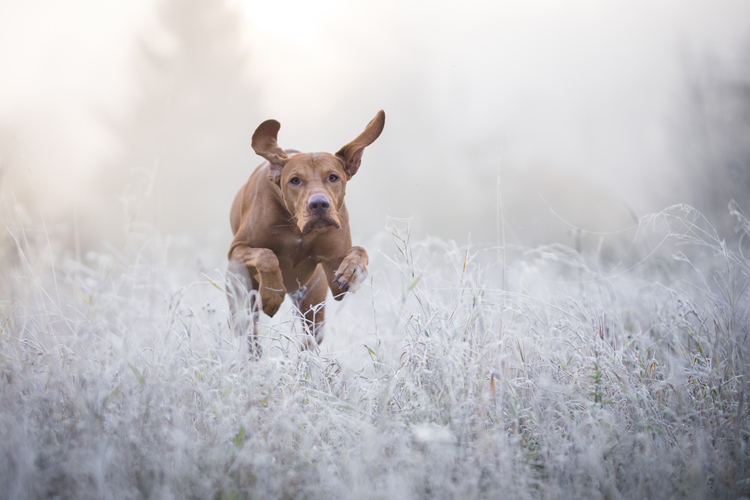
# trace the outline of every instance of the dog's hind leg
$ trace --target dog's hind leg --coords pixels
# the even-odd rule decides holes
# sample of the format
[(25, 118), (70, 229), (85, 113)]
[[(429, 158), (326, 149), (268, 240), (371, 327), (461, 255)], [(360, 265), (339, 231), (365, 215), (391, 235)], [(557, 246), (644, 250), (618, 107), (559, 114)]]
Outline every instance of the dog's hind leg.
[(302, 343), (304, 348), (309, 349), (313, 348), (322, 342), (324, 334), (325, 306), (325, 300), (327, 295), (328, 287), (326, 276), (321, 265), (318, 265), (317, 269), (305, 285), (304, 289), (304, 293), (297, 295), (295, 302), (302, 316), (302, 321), (305, 333), (305, 336)]
[[(252, 276), (250, 270), (243, 260), (233, 258), (229, 260), (227, 272), (226, 287), (227, 300), (230, 310), (230, 327), (238, 336), (246, 336), (251, 354), (256, 358), (260, 358), (262, 351), (258, 341), (258, 323), (262, 299), (258, 291), (260, 287), (259, 281)], [(254, 269), (256, 275), (259, 273)]]

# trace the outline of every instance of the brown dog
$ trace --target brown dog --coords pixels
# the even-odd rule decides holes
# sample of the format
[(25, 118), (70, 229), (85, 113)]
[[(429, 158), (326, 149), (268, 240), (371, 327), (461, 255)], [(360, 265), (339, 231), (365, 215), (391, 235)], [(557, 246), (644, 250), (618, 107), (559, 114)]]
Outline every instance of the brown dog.
[(312, 346), (311, 338), (320, 343), (323, 337), (324, 303), (329, 286), (336, 300), (341, 300), (345, 292), (354, 291), (367, 274), (368, 254), (362, 247), (352, 247), (348, 214), (344, 200), (346, 183), (358, 171), (364, 149), (378, 138), (384, 127), (385, 115), (382, 109), (358, 137), (340, 149), (335, 155), (327, 153), (302, 153), (291, 150), (282, 150), (276, 142), (280, 124), (274, 120), (266, 120), (254, 131), (251, 144), (255, 152), (267, 160), (256, 169), (236, 196), (231, 208), (230, 220), (234, 238), (229, 249), (228, 280), (227, 292), (233, 326), (241, 332), (251, 327), (250, 347), (259, 356), (257, 341), (258, 298), (263, 311), (271, 317), (277, 312), (286, 294), (290, 294), (302, 315), (305, 329), (312, 337), (305, 337), (304, 347)]

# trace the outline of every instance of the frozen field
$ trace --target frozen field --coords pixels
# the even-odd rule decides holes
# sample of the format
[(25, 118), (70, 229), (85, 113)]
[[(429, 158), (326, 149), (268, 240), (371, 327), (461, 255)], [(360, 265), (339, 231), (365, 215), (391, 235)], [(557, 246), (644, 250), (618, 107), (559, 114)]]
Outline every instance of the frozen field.
[(622, 234), (602, 236), (602, 250), (581, 255), (566, 246), (524, 248), (409, 240), (407, 225), (398, 221), (364, 245), (371, 255), (370, 275), (357, 294), (329, 306), (326, 337), (319, 353), (298, 352), (295, 339), (301, 330), (288, 300), (275, 318), (262, 317), (264, 358), (251, 362), (245, 341), (229, 332), (223, 286), (225, 247), (171, 240), (135, 227), (126, 243), (106, 253), (79, 255), (57, 249), (55, 235), (16, 216), (3, 239), (0, 280), (0, 498), (374, 498), (734, 498), (750, 496), (750, 459), (747, 381), (750, 374), (750, 261), (740, 250), (748, 248), (750, 224), (739, 212), (730, 214), (744, 235), (739, 244), (725, 245), (698, 213), (682, 205), (642, 219), (640, 225)]

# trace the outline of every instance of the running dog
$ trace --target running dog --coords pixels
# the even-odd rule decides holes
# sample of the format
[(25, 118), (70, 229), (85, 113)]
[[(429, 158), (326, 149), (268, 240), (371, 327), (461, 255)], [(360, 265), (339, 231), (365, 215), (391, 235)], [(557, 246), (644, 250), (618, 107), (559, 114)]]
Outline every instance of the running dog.
[(257, 339), (257, 326), (259, 309), (271, 317), (277, 312), (288, 292), (302, 315), (307, 335), (302, 347), (310, 348), (323, 340), (324, 304), (329, 287), (336, 300), (341, 300), (346, 292), (353, 292), (367, 275), (368, 254), (363, 247), (352, 246), (347, 208), (344, 201), (346, 183), (358, 172), (364, 149), (378, 138), (384, 128), (385, 114), (381, 109), (358, 137), (344, 146), (336, 153), (305, 153), (279, 148), (276, 138), (281, 124), (275, 120), (268, 120), (259, 125), (252, 137), (252, 149), (266, 160), (255, 170), (236, 196), (231, 207), (230, 222), (234, 236), (228, 254), (228, 268), (227, 293), (233, 327), (241, 332), (250, 326), (250, 348), (256, 356), (260, 355)]

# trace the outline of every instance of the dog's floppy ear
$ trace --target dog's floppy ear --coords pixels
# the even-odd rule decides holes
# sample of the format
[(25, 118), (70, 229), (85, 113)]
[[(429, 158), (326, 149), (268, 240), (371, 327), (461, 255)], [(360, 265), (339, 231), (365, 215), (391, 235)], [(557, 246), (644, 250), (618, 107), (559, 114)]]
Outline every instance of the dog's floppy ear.
[(349, 179), (356, 173), (360, 165), (364, 148), (373, 143), (379, 136), (384, 128), (385, 118), (384, 110), (380, 110), (377, 114), (375, 118), (371, 120), (362, 133), (355, 139), (340, 149), (335, 155), (342, 159)]
[(265, 121), (258, 126), (252, 137), (252, 147), (256, 153), (270, 162), (270, 176), (274, 181), (278, 181), (282, 169), (290, 157), (277, 145), (277, 136), (280, 126), (279, 122), (271, 119)]

